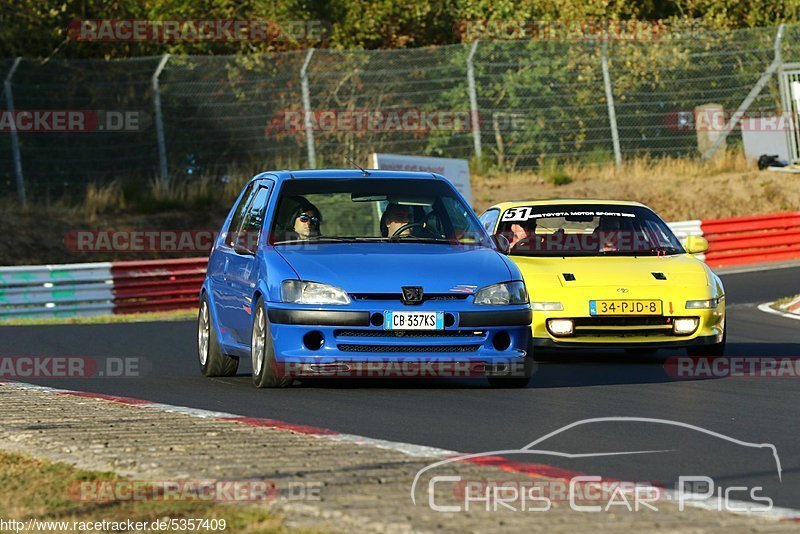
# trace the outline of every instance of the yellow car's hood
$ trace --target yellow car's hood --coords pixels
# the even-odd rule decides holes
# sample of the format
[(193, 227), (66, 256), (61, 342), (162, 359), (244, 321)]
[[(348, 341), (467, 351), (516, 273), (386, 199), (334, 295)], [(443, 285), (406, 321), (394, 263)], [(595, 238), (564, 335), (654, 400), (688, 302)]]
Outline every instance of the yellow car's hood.
[[(611, 286), (635, 287), (640, 286), (707, 286), (711, 283), (706, 265), (690, 255), (677, 255), (661, 257), (651, 256), (545, 257), (511, 256), (512, 260), (519, 266), (527, 283), (568, 288)], [(662, 273), (666, 280), (660, 280), (652, 273)], [(566, 279), (570, 274), (575, 277), (572, 282)]]

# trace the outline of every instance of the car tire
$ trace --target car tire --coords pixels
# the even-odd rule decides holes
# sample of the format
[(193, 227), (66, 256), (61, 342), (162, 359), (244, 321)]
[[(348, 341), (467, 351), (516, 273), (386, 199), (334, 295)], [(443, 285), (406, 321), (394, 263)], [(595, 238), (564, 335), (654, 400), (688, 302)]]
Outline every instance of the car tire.
[(727, 331), (724, 331), (722, 341), (719, 343), (708, 345), (703, 345), (687, 347), (687, 354), (692, 357), (721, 357), (725, 356)]
[(235, 375), (238, 369), (239, 359), (228, 355), (223, 352), (219, 344), (206, 295), (201, 298), (198, 316), (198, 357), (202, 374), (207, 377), (226, 377)]
[(269, 322), (263, 300), (259, 298), (254, 308), (251, 338), (251, 355), (253, 384), (258, 388), (272, 388), (285, 387), (291, 384), (293, 378), (284, 376), (280, 373), (275, 356)]

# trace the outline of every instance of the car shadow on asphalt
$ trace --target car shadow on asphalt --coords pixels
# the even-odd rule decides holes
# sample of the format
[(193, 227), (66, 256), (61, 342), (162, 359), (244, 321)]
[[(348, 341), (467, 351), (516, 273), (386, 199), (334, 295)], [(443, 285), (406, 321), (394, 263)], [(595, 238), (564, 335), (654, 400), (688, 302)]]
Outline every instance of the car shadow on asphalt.
[[(769, 367), (778, 359), (784, 358), (790, 361), (778, 364), (777, 371), (783, 379), (800, 378), (800, 343), (743, 343), (729, 342), (725, 357), (718, 361), (713, 358), (690, 358), (684, 350), (661, 350), (651, 353), (616, 350), (576, 350), (541, 352), (536, 354), (536, 364), (527, 389), (661, 383), (714, 380), (744, 377), (774, 377)], [(483, 389), (491, 387), (484, 378), (411, 378), (315, 378), (295, 381), (294, 387), (315, 388), (442, 389)]]

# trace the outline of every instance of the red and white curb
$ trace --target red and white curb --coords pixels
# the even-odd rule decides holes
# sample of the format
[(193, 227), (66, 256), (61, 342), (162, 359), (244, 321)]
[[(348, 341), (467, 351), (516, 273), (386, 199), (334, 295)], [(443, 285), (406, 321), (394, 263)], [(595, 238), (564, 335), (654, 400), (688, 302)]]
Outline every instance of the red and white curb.
[(770, 302), (761, 304), (757, 307), (760, 311), (772, 314), (791, 319), (800, 320), (800, 296), (787, 303), (779, 305), (777, 310), (773, 302)]
[[(263, 427), (293, 432), (331, 441), (348, 443), (398, 452), (412, 457), (429, 458), (450, 458), (468, 456), (460, 461), (490, 467), (495, 467), (507, 472), (524, 474), (533, 477), (545, 477), (569, 483), (572, 478), (585, 475), (579, 472), (542, 464), (534, 464), (509, 460), (500, 456), (480, 456), (470, 459), (467, 454), (456, 451), (421, 445), (371, 438), (313, 426), (297, 424), (274, 419), (248, 417), (235, 414), (153, 402), (142, 399), (89, 392), (61, 389), (19, 382), (0, 380), (0, 387), (6, 387), (100, 400), (140, 408), (157, 410), (163, 412), (182, 414), (197, 418), (236, 422), (250, 426)], [(736, 509), (726, 510), (734, 514), (776, 520), (800, 521), (800, 510), (780, 507), (774, 507), (767, 511), (754, 512), (747, 509), (752, 503), (730, 500), (727, 503)], [(685, 501), (684, 505), (716, 512), (718, 504), (714, 499)], [(668, 501), (678, 502), (678, 492), (656, 487)], [(603, 477), (611, 483), (614, 479)]]
[(790, 313), (800, 314), (800, 294), (791, 301), (787, 303), (780, 305), (780, 308)]

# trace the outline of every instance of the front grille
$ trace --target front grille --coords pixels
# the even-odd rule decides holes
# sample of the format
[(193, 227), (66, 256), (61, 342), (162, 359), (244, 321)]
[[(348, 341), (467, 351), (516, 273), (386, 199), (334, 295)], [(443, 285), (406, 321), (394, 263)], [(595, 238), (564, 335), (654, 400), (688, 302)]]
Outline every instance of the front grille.
[[(349, 295), (356, 301), (398, 301), (402, 302), (402, 297), (401, 293), (357, 293)], [(426, 294), (423, 293), (423, 297), (422, 302), (433, 301), (454, 301), (463, 300), (469, 297), (469, 294), (436, 293)]]
[(475, 352), (479, 349), (480, 345), (441, 345), (437, 346), (421, 345), (377, 345), (355, 344), (338, 344), (337, 347), (341, 352), (352, 352), (367, 353), (371, 352), (378, 353), (466, 353)]
[(613, 329), (584, 329), (576, 330), (572, 337), (602, 337), (606, 336), (611, 337), (628, 337), (651, 336), (658, 336), (671, 335), (672, 329)]
[(574, 319), (575, 331), (573, 337), (622, 337), (645, 336), (663, 336), (672, 334), (673, 317), (657, 316), (603, 316), (601, 317), (584, 317)]
[(376, 338), (433, 338), (450, 337), (479, 338), (484, 336), (485, 332), (476, 330), (458, 330), (418, 331), (402, 331), (380, 330), (334, 330), (334, 337), (353, 337)]
[(596, 316), (594, 317), (583, 317), (574, 319), (575, 327), (610, 326), (617, 326), (621, 327), (632, 326), (672, 326), (672, 317), (658, 316)]

